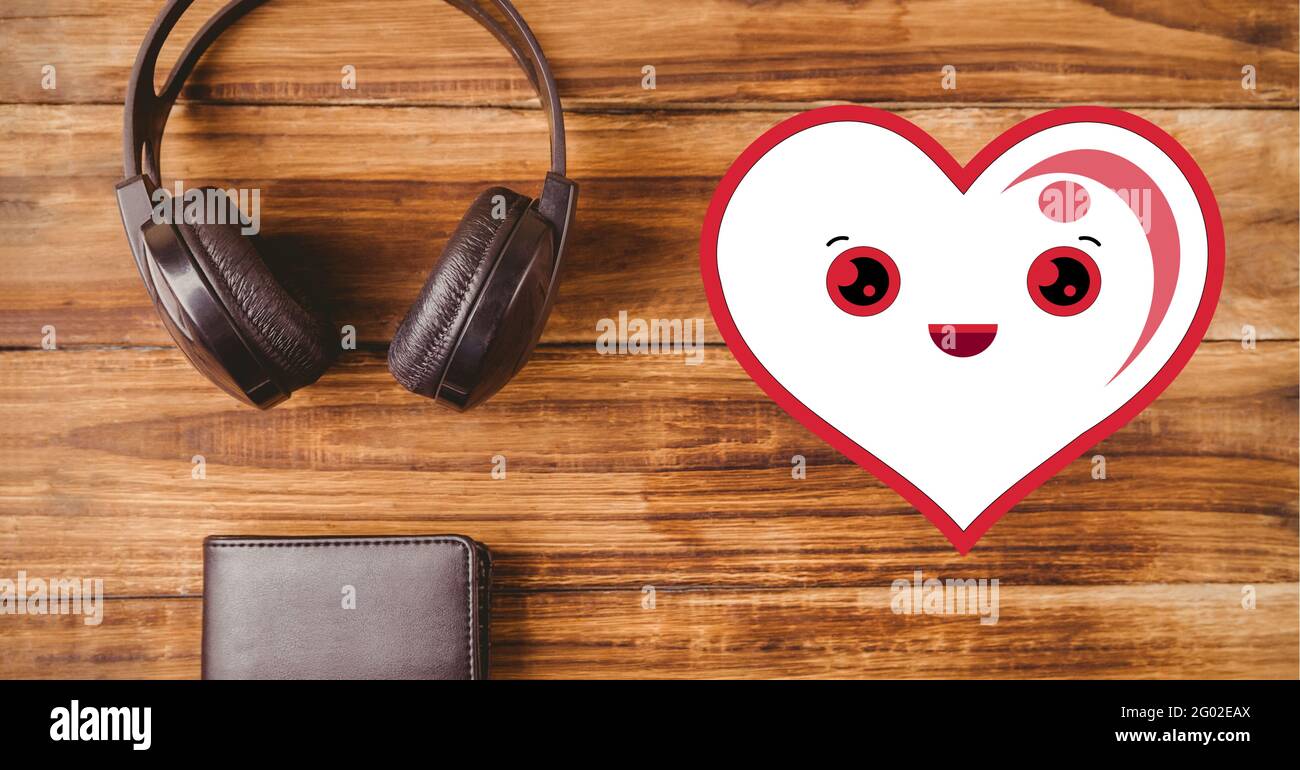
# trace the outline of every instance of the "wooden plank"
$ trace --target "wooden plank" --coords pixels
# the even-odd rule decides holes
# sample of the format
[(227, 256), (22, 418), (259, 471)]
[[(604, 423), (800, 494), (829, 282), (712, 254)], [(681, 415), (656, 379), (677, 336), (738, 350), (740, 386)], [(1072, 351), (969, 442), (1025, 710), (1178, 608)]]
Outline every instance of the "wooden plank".
[[(105, 600), (102, 621), (97, 625), (87, 625), (81, 615), (0, 615), (0, 637), (4, 643), (4, 654), (0, 656), (0, 679), (85, 679), (106, 678), (141, 679), (194, 678), (200, 677), (202, 605), (197, 601), (152, 599), (148, 600)], [(7, 578), (14, 579), (15, 570), (3, 573)]]
[[(164, 167), (189, 183), (260, 188), (265, 251), (277, 269), (313, 287), (332, 309), (336, 323), (354, 325), (363, 343), (384, 343), (414, 298), (444, 240), (474, 195), (489, 184), (504, 183), (532, 192), (544, 169), (544, 125), (535, 113), (507, 110), (202, 106), (178, 110), (170, 127)], [(575, 115), (570, 118), (572, 173), (583, 185), (580, 212), (558, 304), (545, 338), (549, 342), (594, 344), (597, 322), (626, 310), (631, 317), (706, 319), (706, 339), (718, 341), (698, 275), (698, 240), (702, 218), (717, 179), (749, 141), (783, 116), (765, 111), (712, 114)], [(61, 345), (170, 345), (139, 283), (112, 199), (112, 185), (120, 175), (119, 110), (108, 106), (0, 106), (0, 136), (9, 157), (0, 189), (0, 347), (39, 347), (45, 325), (54, 325)], [(1277, 139), (1300, 132), (1295, 111), (1144, 110), (1140, 113), (1170, 131), (1197, 157), (1216, 191), (1224, 216), (1228, 249), (1226, 284), (1209, 339), (1237, 339), (1248, 324), (1261, 339), (1300, 337), (1297, 266), (1297, 146)], [(999, 109), (930, 109), (903, 112), (965, 159), (997, 134), (1035, 111)]]
[[(1257, 105), (1294, 105), (1297, 99), (1297, 8), (1284, 0), (1224, 0), (1202, 8), (1177, 0), (1114, 4), (1045, 0), (998, 4), (961, 0), (859, 4), (817, 0), (754, 5), (723, 0), (665, 0), (655, 3), (605, 3), (596, 14), (586, 0), (523, 0), (519, 4), (551, 58), (566, 104), (575, 107), (650, 108), (707, 102), (710, 108), (735, 104), (849, 101), (969, 103), (1005, 102)], [(507, 54), (469, 19), (419, 0), (371, 0), (362, 12), (345, 0), (268, 3), (218, 41), (189, 83), (187, 98), (242, 102), (508, 103), (529, 100), (533, 94)], [(0, 66), (11, 75), (0, 82), (0, 102), (119, 103), (136, 50), (158, 7), (156, 0), (9, 0), (0, 13)], [(165, 63), (219, 2), (205, 0), (181, 26)], [(57, 89), (42, 89), (42, 66), (57, 66)], [(1242, 67), (1256, 67), (1257, 89), (1242, 89)], [(356, 90), (342, 88), (341, 68), (356, 67)], [(957, 68), (956, 90), (943, 89), (942, 67)], [(656, 89), (642, 88), (644, 66), (656, 67)]]
[[(487, 542), (497, 555), (498, 579), (505, 589), (624, 587), (649, 582), (673, 586), (835, 586), (879, 583), (914, 567), (987, 571), (1021, 584), (1118, 584), (1295, 580), (1297, 576), (1297, 344), (1265, 343), (1251, 353), (1234, 343), (1204, 344), (1189, 367), (1156, 404), (1021, 503), (963, 559), (930, 524), (872, 476), (843, 459), (781, 412), (751, 383), (723, 348), (710, 348), (698, 367), (669, 356), (600, 357), (578, 348), (545, 349), (495, 401), (466, 415), (449, 414), (401, 390), (375, 352), (352, 353), (333, 373), (270, 413), (247, 410), (213, 389), (173, 349), (0, 352), (0, 402), (17, 418), (0, 424), (0, 567), (101, 576), (110, 595), (195, 594), (200, 590), (201, 538), (211, 534), (260, 534), (461, 532)], [(1108, 457), (1108, 479), (1092, 480), (1089, 459), (1096, 452)], [(810, 464), (806, 480), (791, 479), (791, 457), (800, 453)], [(492, 479), (493, 456), (506, 457), (507, 478)], [(193, 456), (205, 458), (205, 479), (192, 479)]]
[[(999, 586), (1001, 614), (995, 625), (982, 625), (972, 616), (901, 615), (890, 612), (890, 589), (885, 585), (857, 589), (668, 593), (656, 591), (654, 610), (642, 609), (640, 592), (506, 596), (495, 602), (494, 652), (500, 677), (699, 677), (831, 677), (950, 678), (1125, 677), (1294, 677), (1297, 672), (1297, 586), (1255, 586), (1260, 601), (1254, 611), (1242, 610), (1240, 584), (1074, 588)], [(982, 572), (964, 570), (933, 573), (937, 577), (976, 576)]]
[[(652, 609), (640, 585), (625, 590), (498, 594), (493, 601), (492, 675), (497, 678), (887, 677), (891, 678), (1074, 677), (1107, 678), (1294, 678), (1297, 674), (1297, 585), (1255, 584), (1256, 609), (1243, 609), (1241, 584), (1062, 587), (1040, 587), (1000, 583), (997, 624), (983, 625), (972, 615), (894, 615), (888, 585), (830, 589), (655, 591)], [(77, 616), (3, 617), (6, 654), (0, 657), (0, 677), (130, 678), (197, 678), (200, 664), (201, 601), (142, 598), (106, 602), (102, 625), (89, 627)], [(984, 572), (967, 570), (927, 574), (943, 578), (984, 577)]]

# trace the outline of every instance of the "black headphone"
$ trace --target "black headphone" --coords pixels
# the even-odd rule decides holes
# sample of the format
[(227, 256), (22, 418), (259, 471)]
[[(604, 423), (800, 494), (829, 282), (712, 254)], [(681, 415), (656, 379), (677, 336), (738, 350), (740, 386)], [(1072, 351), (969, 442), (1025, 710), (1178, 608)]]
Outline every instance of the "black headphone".
[[(238, 224), (189, 221), (166, 215), (174, 207), (162, 186), (159, 157), (162, 134), (172, 106), (201, 55), (226, 28), (265, 0), (232, 0), (206, 22), (182, 52), (159, 94), (154, 89), (156, 59), (170, 31), (193, 0), (169, 0), (153, 23), (136, 58), (126, 96), (124, 130), (124, 180), (115, 187), (123, 224), (142, 279), (169, 333), (194, 366), (232, 397), (264, 409), (287, 399), (292, 391), (316, 381), (341, 349), (334, 327), (297, 293), (278, 283)], [(577, 185), (564, 176), (566, 163), (563, 115), (554, 79), (539, 44), (520, 15), (508, 0), (490, 2), (504, 18), (504, 26), (480, 4), (466, 0), (446, 0), (484, 26), (511, 52), (538, 94), (549, 123), (551, 167), (536, 201), (503, 187), (491, 187), (476, 198), (452, 235), (388, 348), (390, 373), (407, 389), (463, 411), (493, 395), (524, 365), (542, 332), (553, 303), (566, 237), (574, 219)]]

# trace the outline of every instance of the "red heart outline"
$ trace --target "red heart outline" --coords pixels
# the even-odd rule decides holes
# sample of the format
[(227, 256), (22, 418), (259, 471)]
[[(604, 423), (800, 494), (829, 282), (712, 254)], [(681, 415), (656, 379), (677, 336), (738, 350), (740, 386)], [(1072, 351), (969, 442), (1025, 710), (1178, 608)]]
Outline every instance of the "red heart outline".
[[(702, 230), (700, 267), (710, 308), (726, 344), (748, 375), (786, 412), (855, 463), (878, 477), (927, 517), (962, 555), (966, 555), (987, 530), (1016, 504), (1083, 453), (1127, 424), (1166, 389), (1190, 360), (1208, 328), (1221, 292), (1225, 254), (1221, 214), (1208, 181), (1188, 152), (1166, 132), (1146, 120), (1121, 110), (1092, 106), (1069, 107), (1041, 113), (1016, 124), (989, 143), (966, 166), (960, 165), (936, 139), (901, 116), (874, 108), (852, 105), (836, 105), (800, 113), (774, 126), (747, 147), (726, 172), (712, 198)], [(918, 487), (818, 416), (784, 388), (755, 357), (736, 326), (726, 304), (717, 265), (717, 240), (726, 206), (746, 174), (770, 149), (802, 130), (832, 122), (861, 122), (884, 128), (911, 142), (936, 164), (963, 195), (992, 162), (1025, 138), (1050, 128), (1071, 123), (1102, 123), (1126, 129), (1150, 141), (1176, 165), (1192, 187), (1202, 213), (1207, 235), (1207, 273), (1200, 304), (1182, 341), (1156, 375), (1125, 404), (1062, 448), (1004, 492), (963, 530)]]

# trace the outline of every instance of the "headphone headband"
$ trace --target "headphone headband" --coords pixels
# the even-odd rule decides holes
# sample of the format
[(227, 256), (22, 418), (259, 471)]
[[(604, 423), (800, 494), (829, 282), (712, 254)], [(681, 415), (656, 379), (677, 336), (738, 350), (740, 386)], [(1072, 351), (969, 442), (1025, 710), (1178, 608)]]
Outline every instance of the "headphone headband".
[[(142, 174), (151, 177), (154, 184), (161, 185), (160, 146), (165, 123), (185, 81), (202, 55), (217, 37), (236, 21), (266, 0), (232, 0), (209, 19), (190, 41), (175, 63), (160, 94), (154, 91), (157, 58), (169, 34), (194, 0), (168, 0), (146, 35), (135, 61), (128, 85), (124, 114), (124, 169), (127, 179)], [(471, 0), (445, 0), (486, 28), (512, 54), (536, 92), (547, 116), (550, 141), (551, 173), (563, 176), (566, 169), (565, 136), (562, 109), (553, 75), (539, 44), (522, 17), (508, 0), (490, 0), (505, 17), (507, 26), (503, 26), (478, 3)]]

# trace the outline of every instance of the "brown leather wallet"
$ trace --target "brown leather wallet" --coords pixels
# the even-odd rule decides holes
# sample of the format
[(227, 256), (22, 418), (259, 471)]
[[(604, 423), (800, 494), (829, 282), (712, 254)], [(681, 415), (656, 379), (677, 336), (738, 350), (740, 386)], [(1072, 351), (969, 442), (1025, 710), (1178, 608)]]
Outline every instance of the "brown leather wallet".
[(490, 557), (486, 547), (459, 534), (418, 536), (268, 537), (213, 536), (204, 540), (204, 591), (202, 675), (206, 679), (486, 679), (489, 655)]

